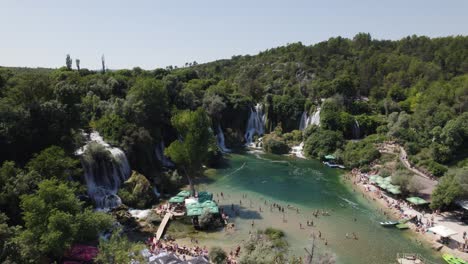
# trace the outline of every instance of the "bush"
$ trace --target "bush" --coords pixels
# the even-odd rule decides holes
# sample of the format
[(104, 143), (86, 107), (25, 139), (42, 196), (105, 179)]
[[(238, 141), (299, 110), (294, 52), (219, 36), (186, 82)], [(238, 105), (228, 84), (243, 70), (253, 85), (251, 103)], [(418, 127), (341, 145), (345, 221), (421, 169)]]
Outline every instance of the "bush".
[(283, 139), (275, 134), (268, 134), (270, 135), (265, 135), (263, 138), (263, 148), (267, 153), (280, 154), (286, 154), (290, 151), (288, 146)]
[(343, 158), (344, 162), (347, 167), (359, 167), (364, 165), (369, 164), (374, 160), (380, 158), (380, 152), (376, 149), (372, 143), (368, 143), (364, 141), (357, 142), (348, 142), (344, 150)]
[(444, 175), (447, 171), (448, 170), (447, 167), (440, 164), (434, 161), (429, 161), (428, 166), (429, 171), (435, 176), (439, 177)]
[(148, 207), (156, 201), (156, 197), (152, 189), (151, 184), (145, 176), (134, 171), (133, 170), (131, 177), (124, 183), (123, 187), (119, 190), (118, 194), (121, 198), (123, 203), (131, 207), (143, 209)]
[(211, 249), (209, 253), (209, 260), (216, 264), (220, 264), (225, 263), (225, 262), (227, 259), (227, 255), (225, 251), (221, 248), (216, 246), (212, 248)]
[(311, 130), (311, 134), (305, 142), (304, 151), (305, 154), (310, 157), (322, 157), (328, 154), (334, 153), (338, 148), (341, 148), (344, 142), (343, 136), (341, 132), (326, 130), (319, 128), (315, 128)]

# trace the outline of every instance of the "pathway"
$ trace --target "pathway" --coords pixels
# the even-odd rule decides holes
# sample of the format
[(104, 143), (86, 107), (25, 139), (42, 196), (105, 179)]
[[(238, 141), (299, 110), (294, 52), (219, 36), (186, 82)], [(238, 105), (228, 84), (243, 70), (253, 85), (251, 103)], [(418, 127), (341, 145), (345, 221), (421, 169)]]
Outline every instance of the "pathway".
[(156, 239), (159, 240), (164, 232), (166, 226), (172, 216), (172, 213), (170, 212), (168, 212), (164, 217), (159, 227), (158, 228), (156, 235)]
[(393, 143), (389, 144), (390, 143), (385, 143), (378, 149), (382, 153), (395, 154), (399, 151), (399, 159), (402, 163), (409, 171), (413, 172), (418, 182), (421, 186), (420, 187), (419, 193), (425, 196), (424, 198), (429, 199), (438, 182), (419, 170), (413, 167), (410, 163), (407, 158), (407, 154), (403, 147), (397, 144)]
[(403, 147), (400, 146), (400, 153), (399, 158), (400, 160), (406, 168), (412, 172), (418, 177), (418, 181), (421, 185), (421, 189), (419, 191), (420, 193), (429, 196), (424, 198), (428, 198), (430, 197), (438, 182), (414, 167), (410, 164), (407, 158), (407, 154)]

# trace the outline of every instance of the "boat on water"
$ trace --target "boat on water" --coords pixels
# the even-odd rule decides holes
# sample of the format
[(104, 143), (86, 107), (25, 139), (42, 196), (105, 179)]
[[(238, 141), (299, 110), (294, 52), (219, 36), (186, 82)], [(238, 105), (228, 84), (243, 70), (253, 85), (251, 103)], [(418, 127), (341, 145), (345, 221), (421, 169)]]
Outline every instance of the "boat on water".
[(468, 262), (465, 261), (460, 258), (457, 258), (449, 254), (443, 254), (442, 257), (445, 261), (446, 263), (451, 264), (468, 264)]
[(344, 166), (340, 164), (336, 164), (332, 162), (324, 161), (323, 164), (324, 164), (331, 168), (336, 168), (345, 169), (345, 166)]
[(387, 227), (394, 226), (400, 223), (397, 221), (385, 221), (383, 222), (379, 222), (381, 226)]
[(399, 224), (397, 224), (396, 227), (401, 230), (408, 229), (409, 229), (409, 225), (401, 223)]

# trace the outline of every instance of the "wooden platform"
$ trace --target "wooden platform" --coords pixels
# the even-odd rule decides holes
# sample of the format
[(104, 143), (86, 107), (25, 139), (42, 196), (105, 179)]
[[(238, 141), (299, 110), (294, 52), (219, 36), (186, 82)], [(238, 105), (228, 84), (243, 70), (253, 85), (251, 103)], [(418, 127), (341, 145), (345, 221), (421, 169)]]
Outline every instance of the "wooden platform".
[(167, 224), (171, 218), (172, 217), (172, 213), (169, 212), (168, 214), (167, 212), (163, 219), (159, 227), (158, 228), (156, 235), (156, 239), (159, 240), (164, 232), (165, 229)]

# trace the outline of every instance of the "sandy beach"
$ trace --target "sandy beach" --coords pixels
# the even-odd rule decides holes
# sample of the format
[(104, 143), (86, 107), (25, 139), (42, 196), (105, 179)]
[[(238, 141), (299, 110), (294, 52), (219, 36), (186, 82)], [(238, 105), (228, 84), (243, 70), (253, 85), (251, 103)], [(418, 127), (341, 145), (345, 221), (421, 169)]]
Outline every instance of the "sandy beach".
[(379, 210), (382, 214), (390, 219), (394, 219), (398, 220), (402, 219), (406, 216), (415, 215), (422, 220), (423, 223), (428, 223), (432, 221), (432, 226), (439, 225), (445, 226), (457, 232), (457, 234), (452, 236), (449, 245), (443, 245), (438, 242), (439, 236), (430, 232), (426, 232), (425, 228), (419, 228), (413, 223), (407, 223), (410, 227), (413, 236), (416, 241), (422, 241), (431, 245), (434, 250), (438, 250), (441, 254), (446, 253), (468, 260), (468, 254), (458, 250), (458, 246), (464, 243), (463, 236), (463, 232), (468, 232), (468, 227), (460, 222), (454, 221), (454, 216), (449, 213), (443, 213), (439, 214), (431, 213), (426, 213), (418, 211), (413, 208), (405, 202), (399, 201), (400, 210), (399, 210), (393, 206), (399, 203), (395, 198), (389, 196), (384, 192), (380, 191), (377, 187), (367, 182), (367, 181), (364, 175), (358, 173), (349, 172), (342, 177), (354, 190), (358, 190), (363, 194), (364, 198), (378, 206)]

